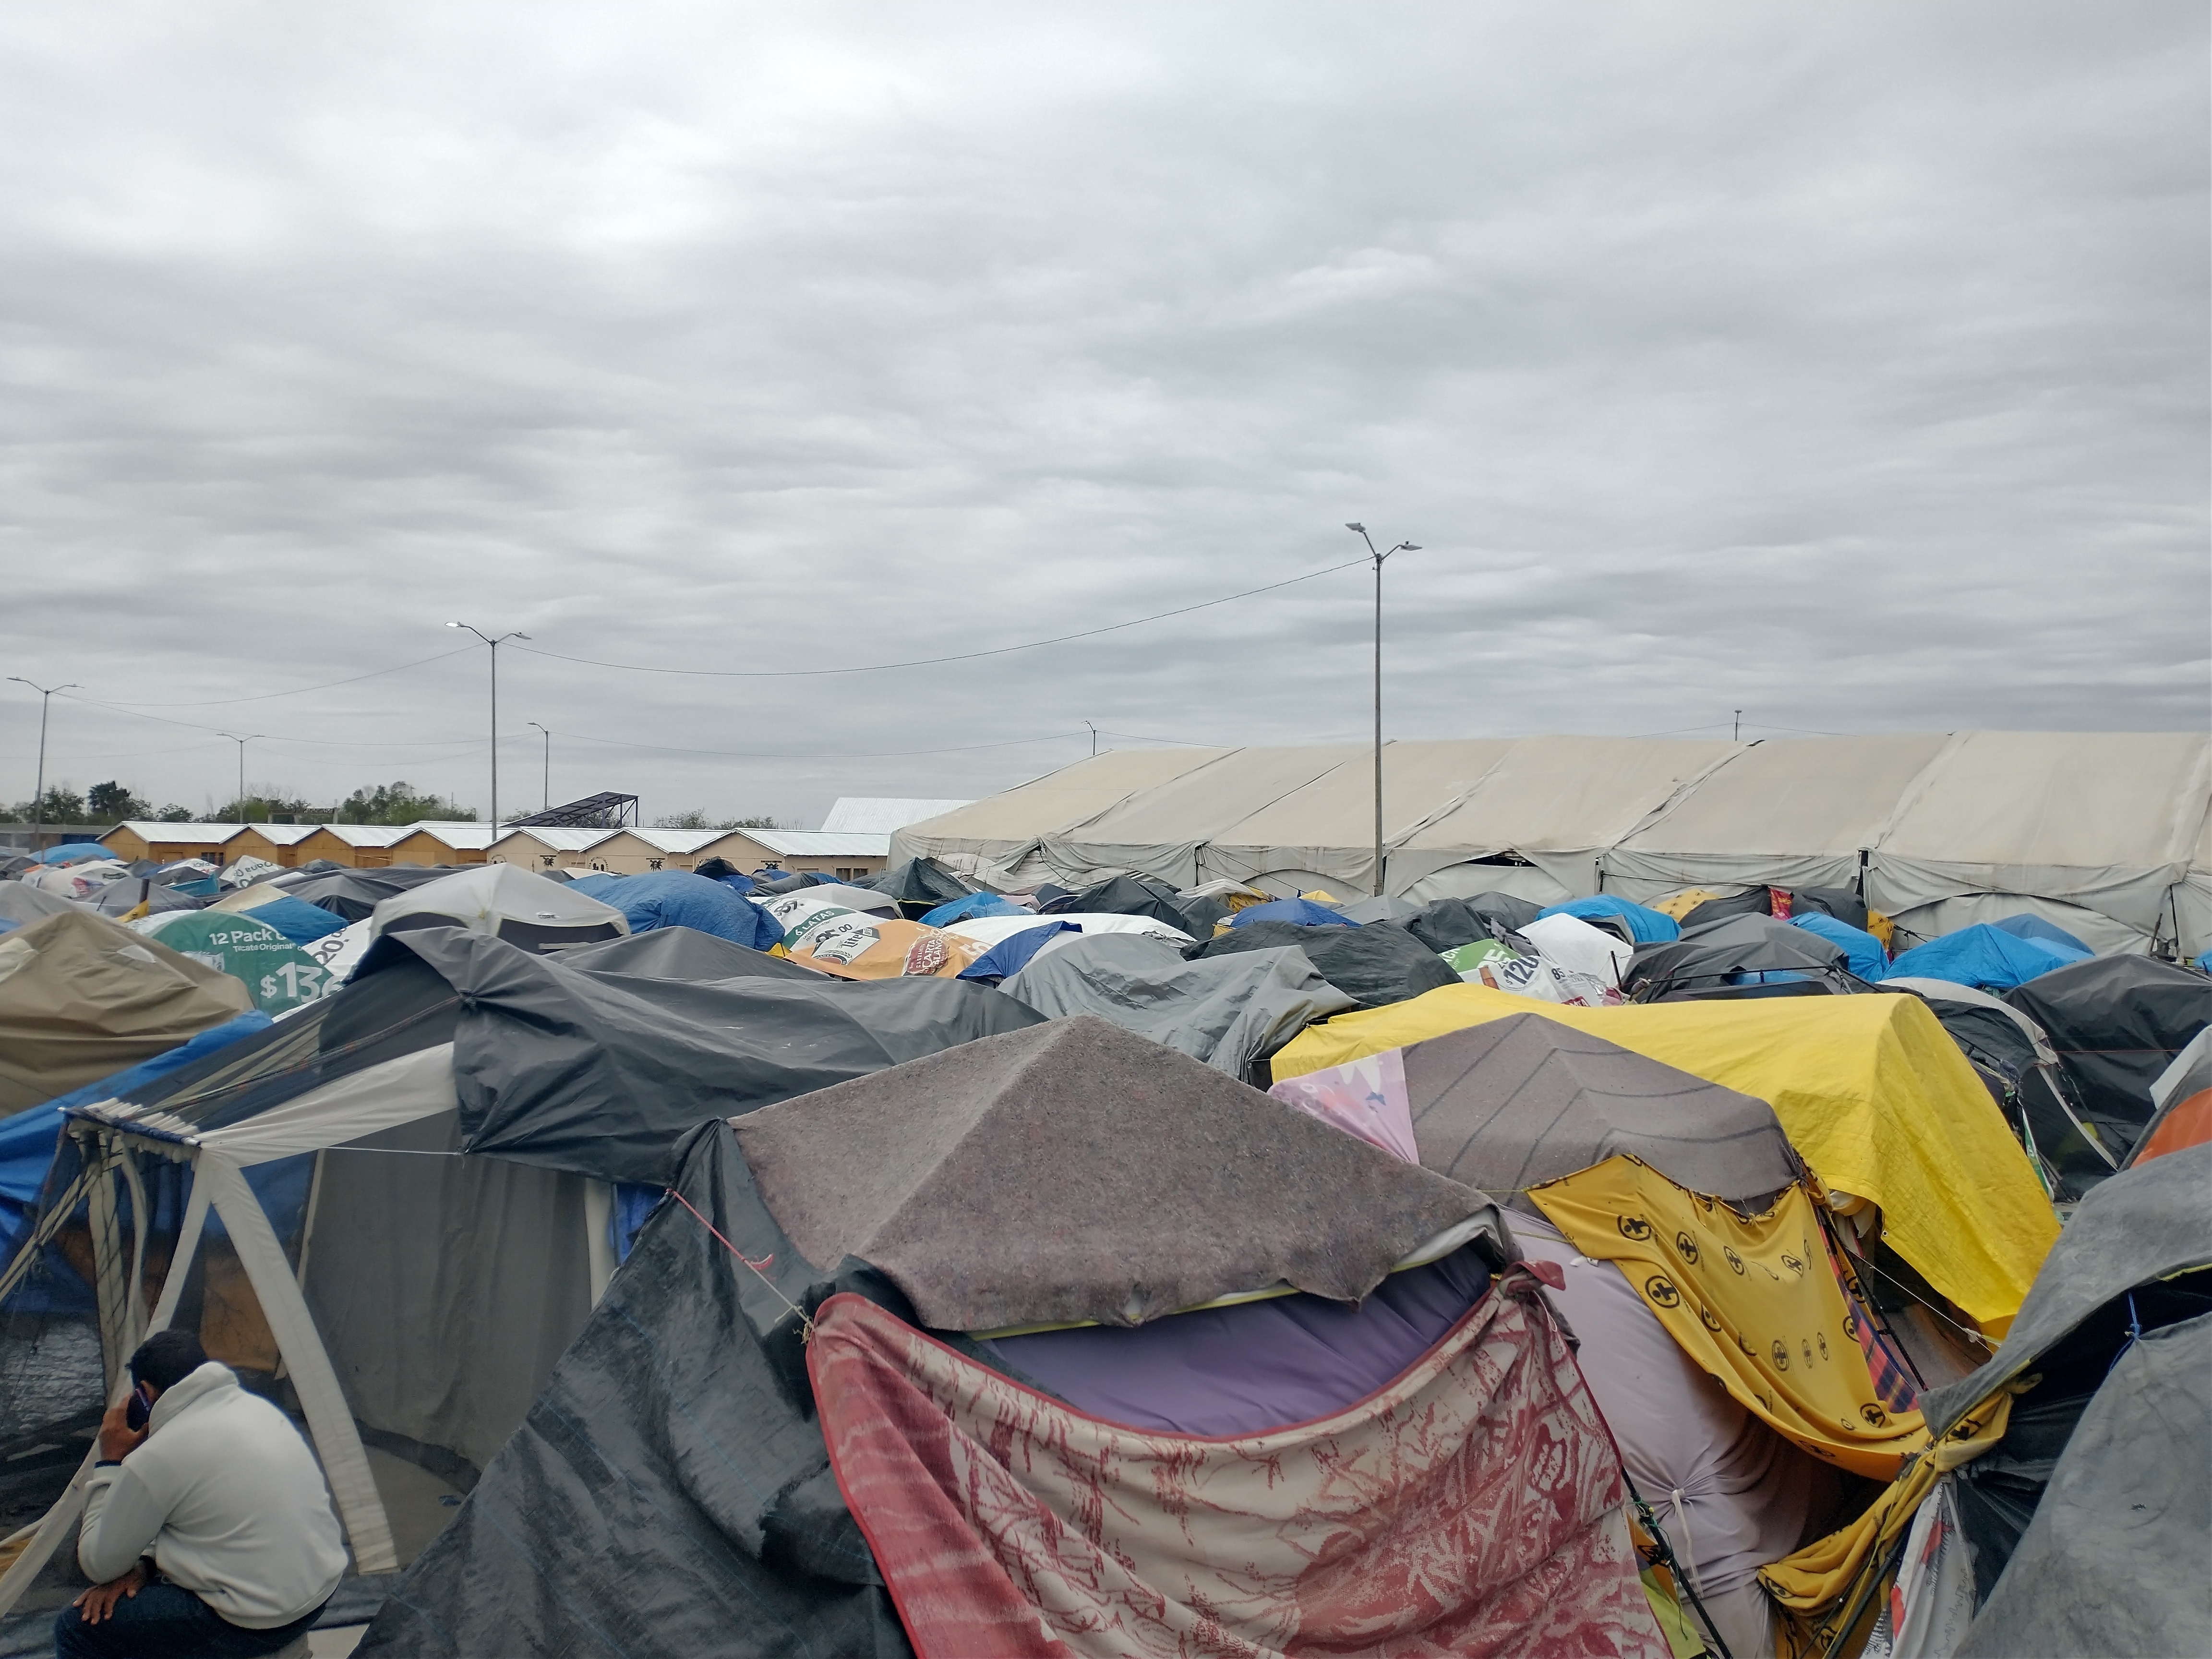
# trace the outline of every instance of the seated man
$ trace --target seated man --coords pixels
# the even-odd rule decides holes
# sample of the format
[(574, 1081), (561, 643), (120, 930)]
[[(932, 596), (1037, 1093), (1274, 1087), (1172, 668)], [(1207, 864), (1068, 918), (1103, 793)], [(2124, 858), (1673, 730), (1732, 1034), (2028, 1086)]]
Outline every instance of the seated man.
[(106, 1412), (78, 1543), (78, 1563), (95, 1585), (60, 1613), (55, 1630), (58, 1659), (112, 1656), (271, 1656), (303, 1635), (337, 1585), (349, 1560), (319, 1462), (300, 1434), (278, 1407), (244, 1390), (229, 1368), (210, 1361), (195, 1334), (171, 1329), (149, 1337), (128, 1362), (136, 1397), (151, 1409), (144, 1429), (131, 1426), (128, 1400)]

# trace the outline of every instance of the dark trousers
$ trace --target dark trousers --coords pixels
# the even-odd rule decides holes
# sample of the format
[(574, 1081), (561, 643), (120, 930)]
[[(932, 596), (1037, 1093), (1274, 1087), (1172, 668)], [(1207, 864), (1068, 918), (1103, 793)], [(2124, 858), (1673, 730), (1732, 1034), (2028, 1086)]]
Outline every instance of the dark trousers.
[(312, 1627), (319, 1608), (285, 1626), (267, 1629), (250, 1629), (227, 1622), (198, 1596), (173, 1584), (158, 1582), (142, 1588), (136, 1595), (118, 1600), (109, 1616), (96, 1625), (85, 1622), (82, 1608), (65, 1605), (56, 1620), (56, 1659), (256, 1659), (278, 1651)]

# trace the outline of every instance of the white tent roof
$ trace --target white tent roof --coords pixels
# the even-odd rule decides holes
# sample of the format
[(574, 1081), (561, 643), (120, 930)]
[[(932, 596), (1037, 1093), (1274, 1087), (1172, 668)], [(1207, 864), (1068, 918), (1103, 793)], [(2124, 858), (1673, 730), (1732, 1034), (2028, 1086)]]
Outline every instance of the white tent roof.
[(824, 832), (864, 833), (887, 836), (900, 828), (957, 810), (971, 804), (968, 799), (843, 797), (834, 803), (820, 828)]
[[(2108, 945), (2179, 936), (2192, 955), (2212, 940), (2212, 741), (2203, 734), (1976, 732), (1803, 738), (1761, 744), (1567, 736), (1396, 744), (1385, 748), (1386, 890), (1427, 896), (1495, 886), (1548, 898), (1608, 888), (1640, 898), (1692, 884), (1848, 884), (1863, 874), (1869, 901), (1924, 933), (1962, 906), (2071, 915)], [(1115, 750), (894, 834), (890, 855), (986, 859), (1018, 879), (1079, 885), (1121, 871), (1144, 871), (1188, 887), (1218, 878), (1294, 888), (1317, 880), (1364, 891), (1372, 878), (1371, 759), (1358, 747)]]

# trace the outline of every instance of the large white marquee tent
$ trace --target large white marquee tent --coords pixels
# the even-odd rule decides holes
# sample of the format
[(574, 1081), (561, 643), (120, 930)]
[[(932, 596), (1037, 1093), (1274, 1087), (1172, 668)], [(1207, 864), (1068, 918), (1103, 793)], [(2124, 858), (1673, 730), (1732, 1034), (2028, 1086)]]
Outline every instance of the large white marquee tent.
[[(1799, 738), (1758, 743), (1563, 736), (1391, 743), (1384, 748), (1385, 891), (1420, 899), (1501, 890), (1547, 902), (1605, 890), (1640, 900), (1692, 884), (1853, 885), (1911, 934), (1930, 937), (1984, 918), (2034, 909), (2104, 951), (2178, 943), (2191, 957), (2212, 948), (2212, 738), (2203, 733), (1972, 732)], [(988, 877), (1079, 885), (1123, 871), (1148, 873), (1187, 887), (1224, 877), (1285, 893), (1320, 886), (1347, 897), (1372, 890), (1372, 752), (1362, 745), (1114, 750), (896, 832), (891, 858), (929, 856)]]

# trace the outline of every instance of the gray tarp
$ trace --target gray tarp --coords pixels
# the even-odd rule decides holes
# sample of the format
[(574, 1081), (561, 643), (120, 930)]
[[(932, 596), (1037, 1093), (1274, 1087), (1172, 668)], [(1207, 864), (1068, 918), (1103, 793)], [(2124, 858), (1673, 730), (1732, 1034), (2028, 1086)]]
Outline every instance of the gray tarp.
[(1001, 990), (1050, 1018), (1092, 1013), (1241, 1079), (1251, 1060), (1278, 1048), (1311, 1022), (1358, 1006), (1355, 1000), (1326, 981), (1302, 951), (1292, 946), (1186, 962), (1179, 946), (1154, 936), (1101, 933), (1080, 938), (1032, 963), (1001, 986)]
[[(2212, 1480), (2207, 1462), (2212, 1422), (2212, 1315), (2148, 1332), (2124, 1352), (2079, 1420), (2022, 1538), (1958, 1651), (1962, 1656), (2166, 1656), (2191, 1659), (2212, 1652), (2212, 1577), (2205, 1557), (2212, 1530)], [(2089, 1201), (2119, 1185), (2123, 1177), (2106, 1183)]]
[(907, 978), (871, 982), (740, 977), (702, 983), (578, 971), (558, 957), (533, 956), (486, 934), (443, 927), (396, 936), (463, 999), (454, 1032), (454, 1080), (468, 1151), (624, 1182), (665, 1183), (676, 1141), (701, 1122), (794, 1097), (974, 1039), (1040, 1023), (1042, 1017), (994, 989), (946, 979)]
[(1489, 1198), (1329, 1127), (1194, 1060), (1093, 1017), (1079, 1016), (970, 1043), (737, 1120), (736, 1136), (769, 1210), (811, 1261), (863, 1258), (890, 1277), (928, 1325), (971, 1330), (1070, 1321), (1133, 1325), (1224, 1294), (1266, 1289), (1279, 1282), (1340, 1301), (1358, 1301), (1418, 1245), (1474, 1217), (1504, 1243)]
[(2136, 1286), (2186, 1270), (2212, 1266), (2212, 1207), (2204, 1199), (2212, 1188), (2212, 1143), (2181, 1151), (2110, 1178), (2085, 1198), (2052, 1249), (1996, 1356), (1966, 1378), (1922, 1395), (1920, 1405), (1934, 1437), (1941, 1438), (1972, 1407), (2029, 1368), (2097, 1310)]
[(1615, 1154), (1632, 1154), (1691, 1191), (1736, 1200), (1770, 1194), (1790, 1184), (1802, 1172), (1785, 1133), (1769, 1103), (1710, 1082), (1530, 1012), (1517, 1014), (1410, 1045), (1401, 1052), (1417, 1144), (1425, 1166), (1503, 1196), (1592, 1166)]

